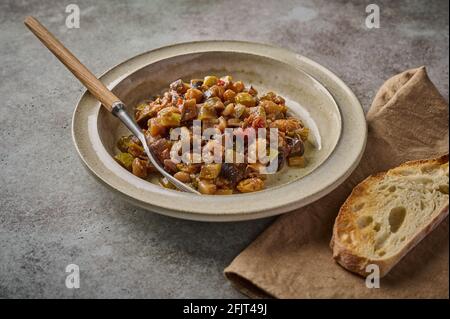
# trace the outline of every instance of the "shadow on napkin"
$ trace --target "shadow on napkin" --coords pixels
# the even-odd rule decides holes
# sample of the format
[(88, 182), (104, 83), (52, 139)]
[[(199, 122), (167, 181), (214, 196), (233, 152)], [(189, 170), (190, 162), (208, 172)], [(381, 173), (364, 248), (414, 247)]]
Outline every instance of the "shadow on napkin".
[(421, 67), (403, 72), (386, 81), (378, 92), (366, 117), (368, 125), (368, 138), (366, 151), (358, 167), (346, 181), (330, 194), (310, 205), (280, 217), (251, 244), (233, 260), (224, 272), (226, 276), (238, 290), (251, 297), (300, 298), (449, 298), (449, 255), (448, 218), (402, 260), (386, 277), (382, 278), (379, 290), (366, 288), (364, 279), (344, 270), (334, 262), (329, 244), (331, 238), (334, 221), (341, 205), (350, 194), (353, 187), (371, 174), (389, 169), (410, 160), (435, 157), (448, 153), (448, 105), (428, 77), (425, 68)]

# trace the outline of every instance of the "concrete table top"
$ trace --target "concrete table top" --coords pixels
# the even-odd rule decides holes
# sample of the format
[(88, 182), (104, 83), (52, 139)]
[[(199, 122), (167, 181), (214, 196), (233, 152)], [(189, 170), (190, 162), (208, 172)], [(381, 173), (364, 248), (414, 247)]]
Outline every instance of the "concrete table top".
[[(370, 29), (365, 26), (366, 4), (361, 1), (173, 1), (73, 1), (81, 9), (79, 29), (68, 29), (65, 24), (67, 3), (55, 0), (37, 1), (15, 1), (5, 0), (0, 3), (0, 45), (2, 110), (0, 117), (0, 298), (40, 297), (123, 298), (241, 298), (241, 294), (233, 289), (222, 274), (223, 270), (273, 219), (223, 224), (203, 223), (172, 219), (136, 208), (116, 197), (92, 178), (84, 169), (73, 146), (71, 136), (71, 117), (74, 106), (84, 89), (21, 23), (26, 15), (34, 15), (53, 32), (97, 75), (128, 58), (145, 51), (178, 42), (219, 39), (247, 40), (280, 46), (300, 53), (321, 63), (335, 72), (352, 88), (367, 110), (376, 91), (387, 78), (406, 69), (426, 65), (431, 78), (444, 96), (448, 97), (449, 39), (448, 1), (376, 1), (380, 8), (380, 29)], [(66, 265), (76, 263), (80, 270), (80, 289), (69, 289), (65, 287)]]

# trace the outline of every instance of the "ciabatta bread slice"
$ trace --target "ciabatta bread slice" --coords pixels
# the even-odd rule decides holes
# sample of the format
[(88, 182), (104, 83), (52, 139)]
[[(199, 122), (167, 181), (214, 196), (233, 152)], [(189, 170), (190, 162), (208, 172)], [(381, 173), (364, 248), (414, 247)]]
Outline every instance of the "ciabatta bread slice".
[(335, 222), (331, 244), (334, 259), (342, 266), (350, 271), (366, 276), (366, 265), (375, 264), (379, 266), (381, 277), (385, 275), (417, 244), (428, 234), (448, 215), (449, 199), (449, 172), (448, 155), (436, 159), (422, 160), (408, 162), (394, 169), (369, 177), (355, 187), (353, 191), (341, 208)]

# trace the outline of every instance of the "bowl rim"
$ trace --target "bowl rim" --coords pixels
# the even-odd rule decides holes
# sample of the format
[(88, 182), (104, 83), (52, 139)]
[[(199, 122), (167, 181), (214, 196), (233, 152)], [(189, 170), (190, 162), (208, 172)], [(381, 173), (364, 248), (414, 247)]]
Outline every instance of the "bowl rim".
[[(130, 58), (109, 69), (100, 76), (101, 80), (111, 89), (131, 74), (155, 62), (184, 54), (224, 51), (229, 52), (251, 54), (273, 59), (280, 62), (287, 63), (300, 70), (322, 85), (332, 97), (338, 106), (341, 119), (341, 136), (334, 149), (325, 161), (303, 178), (275, 188), (260, 192), (222, 196), (201, 196), (167, 190), (155, 185), (154, 194), (148, 194), (148, 199), (137, 195), (133, 185), (121, 185), (114, 181), (113, 174), (107, 174), (104, 170), (97, 167), (95, 162), (84, 153), (82, 143), (86, 143), (86, 137), (80, 136), (77, 130), (80, 110), (87, 111), (81, 106), (87, 103), (95, 103), (94, 111), (97, 115), (101, 105), (86, 90), (78, 101), (72, 117), (72, 139), (82, 162), (91, 174), (104, 184), (133, 204), (158, 213), (180, 218), (207, 221), (230, 221), (256, 219), (275, 215), (296, 209), (306, 205), (326, 195), (342, 183), (358, 165), (365, 148), (367, 137), (367, 125), (362, 107), (356, 96), (346, 84), (332, 72), (318, 63), (294, 52), (268, 45), (254, 42), (213, 40), (214, 41), (199, 41), (174, 44), (145, 52)], [(326, 182), (321, 175), (321, 187), (315, 187), (299, 198), (295, 193), (295, 186), (301, 186), (317, 175), (330, 169), (333, 160), (340, 160), (341, 168), (331, 172), (331, 178)], [(354, 133), (352, 148), (342, 155), (342, 144)], [(343, 94), (351, 103), (344, 108), (339, 104), (335, 94)], [(223, 205), (220, 212), (212, 213), (212, 205)], [(137, 64), (131, 70), (127, 70), (127, 65)], [(348, 119), (350, 108), (353, 121)], [(332, 91), (328, 86), (331, 84), (336, 84)], [(273, 195), (268, 203), (268, 193)], [(161, 196), (167, 197), (163, 203)], [(305, 67), (310, 68), (312, 72), (308, 72)], [(184, 205), (176, 204), (177, 200)], [(325, 79), (329, 83), (322, 83)], [(317, 78), (318, 74), (322, 79)]]

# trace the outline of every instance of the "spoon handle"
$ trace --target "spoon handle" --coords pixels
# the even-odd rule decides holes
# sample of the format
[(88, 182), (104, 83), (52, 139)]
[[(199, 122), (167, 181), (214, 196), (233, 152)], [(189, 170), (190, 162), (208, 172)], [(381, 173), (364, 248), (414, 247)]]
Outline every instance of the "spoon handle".
[(107, 110), (111, 112), (114, 104), (120, 102), (120, 99), (117, 97), (99, 80), (58, 40), (36, 19), (33, 17), (29, 16), (25, 19), (24, 23), (47, 48), (70, 70), (89, 91), (92, 95), (98, 99)]
[(151, 152), (147, 144), (145, 137), (140, 128), (132, 118), (126, 113), (124, 104), (100, 81), (60, 42), (41, 24), (34, 18), (29, 16), (25, 19), (24, 23), (57, 58), (74, 74), (89, 91), (93, 96), (97, 98), (107, 110), (120, 119), (141, 142), (150, 161), (160, 173), (179, 189), (188, 192), (199, 194), (198, 191), (176, 179), (171, 175), (165, 171), (161, 165), (157, 161)]

